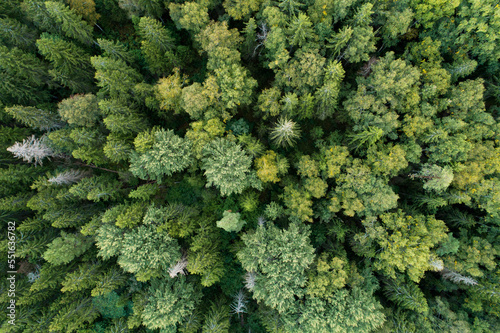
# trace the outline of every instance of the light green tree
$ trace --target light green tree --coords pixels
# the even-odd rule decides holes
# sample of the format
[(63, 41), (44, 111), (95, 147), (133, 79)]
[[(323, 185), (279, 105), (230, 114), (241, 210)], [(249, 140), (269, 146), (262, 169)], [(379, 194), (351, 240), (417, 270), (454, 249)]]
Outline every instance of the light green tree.
[[(304, 293), (304, 287), (307, 281), (306, 270), (312, 263), (314, 259), (314, 248), (310, 245), (309, 236), (309, 228), (295, 223), (290, 224), (289, 228), (282, 230), (270, 222), (254, 230), (246, 233), (241, 236), (245, 246), (236, 254), (244, 269), (256, 276), (252, 287), (253, 297), (281, 313), (285, 312), (293, 307), (295, 302), (295, 297), (302, 297)], [(290, 278), (284, 279), (284, 274)]]
[(201, 298), (201, 293), (182, 277), (174, 279), (162, 280), (164, 279), (153, 280), (147, 292), (147, 300), (144, 305), (141, 315), (142, 322), (148, 329), (160, 329), (164, 332), (176, 332), (181, 323), (194, 311), (196, 306)]
[(257, 170), (257, 175), (262, 182), (270, 182), (275, 183), (280, 181), (279, 176), (286, 174), (289, 166), (288, 162), (285, 157), (282, 156), (271, 150), (269, 150), (264, 155), (260, 157), (255, 160), (255, 166)]
[(46, 251), (44, 253), (42, 257), (50, 263), (54, 265), (68, 264), (75, 258), (81, 255), (87, 251), (92, 245), (92, 243), (90, 239), (78, 234), (71, 234), (62, 231), (61, 236), (53, 240), (48, 246)]
[(183, 4), (170, 3), (169, 5), (170, 15), (173, 21), (175, 22), (178, 29), (182, 28), (187, 30), (194, 34), (199, 33), (209, 22), (208, 8), (203, 4), (196, 2), (187, 2)]
[(118, 263), (125, 271), (135, 274), (138, 281), (147, 281), (152, 278), (161, 276), (162, 272), (175, 264), (181, 257), (180, 248), (176, 240), (172, 238), (165, 233), (157, 233), (155, 223), (150, 219), (150, 215), (146, 214), (143, 220), (144, 224), (131, 229), (121, 229), (111, 223), (105, 223), (99, 229), (96, 235), (96, 244), (99, 249), (99, 255), (105, 259), (115, 256), (118, 256)]
[(369, 217), (362, 221), (365, 228), (365, 233), (359, 233), (354, 237), (361, 247), (362, 251), (374, 251), (367, 255), (376, 259), (374, 267), (382, 271), (388, 276), (395, 278), (396, 274), (396, 270), (402, 273), (406, 272), (412, 281), (419, 282), (426, 270), (431, 270), (430, 262), (434, 255), (432, 251), (439, 243), (447, 238), (446, 232), (447, 228), (443, 221), (435, 219), (435, 216), (426, 216), (422, 215), (412, 216), (405, 214), (401, 209), (394, 213), (389, 213), (380, 215), (380, 220), (374, 217)]
[(77, 95), (70, 96), (70, 98), (62, 100), (58, 105), (58, 110), (62, 119), (66, 121), (71, 125), (92, 127), (99, 120), (101, 113), (99, 109), (97, 97), (93, 94)]
[(443, 168), (437, 165), (433, 164), (425, 164), (419, 172), (414, 174), (409, 175), (412, 179), (417, 178), (424, 180), (424, 184), (423, 188), (426, 190), (432, 190), (437, 192), (441, 192), (447, 189), (450, 185), (453, 180), (453, 172), (450, 167), (446, 166)]
[(238, 213), (234, 213), (230, 211), (224, 211), (223, 213), (223, 217), (221, 220), (217, 221), (217, 227), (221, 228), (228, 232), (239, 232), (246, 223), (246, 221), (242, 220), (240, 216), (242, 214)]
[(122, 59), (116, 59), (100, 56), (95, 56), (90, 59), (96, 71), (95, 74), (95, 79), (98, 81), (97, 84), (101, 89), (102, 93), (116, 99), (123, 99), (127, 100), (133, 88), (142, 78), (140, 74), (134, 69), (130, 67)]
[(131, 160), (130, 171), (136, 176), (142, 179), (151, 179), (161, 183), (164, 176), (171, 176), (173, 173), (181, 171), (188, 167), (192, 163), (191, 152), (191, 144), (189, 140), (180, 137), (174, 134), (173, 130), (166, 131), (162, 129), (160, 130), (154, 130), (140, 133), (135, 140), (135, 145), (137, 153), (132, 153)]
[(179, 69), (174, 69), (174, 73), (168, 77), (160, 79), (155, 87), (155, 96), (160, 103), (160, 109), (167, 111), (159, 114), (165, 116), (168, 114), (167, 112), (171, 111), (176, 114), (181, 112), (182, 92), (183, 86), (187, 84), (187, 76), (181, 75)]
[(335, 291), (344, 287), (347, 281), (348, 275), (346, 271), (346, 261), (338, 257), (332, 257), (327, 253), (325, 252), (317, 257), (313, 266), (308, 275), (307, 294), (314, 297), (327, 298), (331, 297), (335, 292)]
[(371, 216), (379, 214), (393, 208), (397, 207), (397, 201), (399, 197), (383, 179), (374, 175), (368, 166), (360, 164), (360, 160), (355, 160), (352, 166), (346, 168), (345, 172), (340, 174), (336, 179), (337, 184), (331, 195), (331, 205), (328, 207), (334, 212), (339, 212), (342, 208), (345, 215), (352, 216), (356, 214), (360, 216)]
[(365, 332), (372, 332), (381, 327), (385, 320), (385, 316), (382, 311), (382, 306), (374, 297), (365, 291), (359, 288), (351, 290), (343, 289), (338, 291), (328, 298), (322, 299), (317, 297), (311, 298), (307, 298), (305, 302), (295, 307), (291, 313), (282, 316), (285, 331), (293, 333), (334, 332), (346, 332), (350, 333)]
[(383, 130), (385, 135), (390, 134), (394, 137), (396, 128), (400, 126), (398, 118), (399, 114), (411, 112), (418, 108), (418, 104), (420, 101), (418, 90), (420, 75), (418, 70), (400, 59), (395, 59), (394, 52), (388, 52), (385, 57), (380, 59), (377, 63), (372, 66), (373, 72), (366, 78), (358, 78), (358, 85), (357, 92), (349, 97), (343, 104), (350, 117), (354, 122), (354, 131), (360, 131), (365, 130), (370, 126), (379, 128)]
[(301, 134), (300, 128), (298, 124), (292, 120), (285, 117), (281, 117), (274, 126), (270, 134), (270, 138), (279, 146), (285, 147), (294, 145), (296, 140), (300, 137), (300, 132)]
[(207, 187), (214, 185), (218, 188), (223, 196), (230, 195), (234, 193), (242, 193), (247, 187), (261, 188), (261, 182), (251, 170), (251, 158), (242, 150), (241, 146), (227, 139), (216, 138), (203, 148), (202, 168), (207, 179)]

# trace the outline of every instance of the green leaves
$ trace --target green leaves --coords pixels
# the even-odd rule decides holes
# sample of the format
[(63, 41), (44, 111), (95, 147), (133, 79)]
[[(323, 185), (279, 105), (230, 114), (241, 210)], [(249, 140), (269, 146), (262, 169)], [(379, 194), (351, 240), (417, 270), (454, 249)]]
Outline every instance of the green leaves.
[(412, 281), (418, 282), (423, 277), (424, 272), (431, 269), (430, 264), (433, 255), (431, 249), (447, 238), (446, 232), (447, 228), (443, 221), (437, 220), (432, 216), (425, 216), (421, 215), (415, 216), (406, 215), (401, 209), (396, 213), (389, 213), (380, 215), (380, 221), (374, 218), (368, 218), (362, 221), (365, 228), (365, 234), (356, 234), (355, 239), (362, 246), (370, 246), (371, 241), (380, 245), (376, 255), (370, 254), (368, 256), (377, 258), (373, 267), (383, 271), (388, 276), (395, 278), (396, 269), (400, 272), (406, 272)]
[[(166, 131), (162, 129), (150, 133), (140, 133), (135, 142), (136, 148), (142, 153), (132, 153), (131, 160), (130, 171), (139, 178), (148, 180), (150, 179), (155, 180), (160, 184), (165, 176), (170, 176), (175, 172), (181, 171), (188, 167), (192, 161), (191, 154), (191, 142), (178, 136), (171, 130)], [(151, 135), (150, 142), (146, 147), (150, 146), (151, 148), (147, 150), (141, 148), (143, 144), (141, 143), (145, 138)]]
[(304, 293), (303, 289), (307, 280), (305, 271), (314, 260), (314, 248), (310, 245), (309, 236), (310, 232), (308, 228), (293, 222), (288, 229), (281, 230), (272, 223), (268, 223), (241, 236), (245, 246), (236, 254), (244, 269), (257, 275), (253, 289), (253, 297), (281, 313), (285, 312), (293, 306), (296, 297), (301, 297)]
[(157, 277), (169, 267), (177, 262), (181, 257), (180, 248), (176, 241), (164, 233), (158, 233), (154, 225), (150, 224), (146, 225), (142, 225), (132, 229), (126, 229), (122, 231), (112, 224), (104, 224), (99, 230), (96, 236), (97, 246), (100, 250), (99, 255), (104, 258), (109, 258), (112, 256), (118, 256), (118, 264), (126, 271), (135, 274), (138, 281), (147, 281), (153, 277)]
[(81, 17), (71, 10), (70, 8), (59, 2), (48, 1), (44, 3), (49, 15), (60, 25), (62, 30), (67, 36), (75, 39), (83, 43), (89, 44), (92, 40), (92, 36), (93, 28), (84, 21), (83, 21)]
[(70, 262), (76, 257), (80, 256), (82, 254), (90, 248), (92, 244), (91, 240), (81, 235), (69, 234), (61, 231), (61, 237), (56, 238), (48, 247), (47, 251), (43, 255), (44, 259), (54, 265), (68, 264)]
[(350, 333), (363, 332), (372, 332), (377, 328), (381, 327), (385, 320), (385, 316), (381, 311), (382, 306), (374, 297), (363, 290), (355, 287), (352, 291), (345, 289), (340, 290), (325, 300), (315, 297), (309, 298), (302, 304), (299, 303), (294, 309), (282, 317), (286, 332), (298, 333), (299, 332), (309, 333), (318, 332), (346, 332)]
[(228, 232), (239, 232), (243, 226), (246, 222), (246, 221), (241, 220), (240, 215), (240, 213), (234, 213), (230, 211), (224, 211), (222, 220), (217, 221), (217, 227), (221, 228)]
[(216, 138), (204, 147), (203, 151), (202, 168), (207, 179), (207, 187), (214, 185), (218, 188), (223, 196), (230, 195), (234, 193), (239, 194), (249, 187), (260, 188), (261, 182), (257, 178), (255, 174), (250, 172), (251, 158), (244, 153), (240, 146), (229, 140)]
[(148, 289), (148, 299), (141, 316), (142, 321), (145, 326), (150, 329), (157, 329), (159, 328), (168, 332), (175, 332), (177, 327), (193, 312), (201, 296), (199, 292), (194, 289), (191, 283), (186, 282), (184, 278), (180, 278), (165, 280), (156, 280), (152, 281), (151, 285)]

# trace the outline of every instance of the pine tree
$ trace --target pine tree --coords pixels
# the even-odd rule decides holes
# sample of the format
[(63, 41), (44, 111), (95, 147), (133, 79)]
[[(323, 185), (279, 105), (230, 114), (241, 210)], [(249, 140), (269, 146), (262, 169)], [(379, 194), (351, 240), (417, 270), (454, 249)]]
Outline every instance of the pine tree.
[(99, 119), (101, 114), (98, 105), (98, 100), (96, 96), (92, 94), (77, 94), (61, 101), (58, 105), (58, 110), (62, 119), (66, 121), (71, 125), (92, 127)]
[[(132, 154), (130, 170), (133, 174), (142, 179), (151, 179), (155, 180), (161, 184), (163, 176), (171, 176), (173, 173), (181, 171), (188, 167), (192, 161), (190, 152), (191, 146), (191, 142), (176, 135), (172, 130), (161, 130), (151, 132), (152, 138), (150, 149), (143, 151), (139, 154)], [(136, 149), (138, 149), (140, 140), (150, 133), (144, 132), (139, 134), (135, 141)]]
[(43, 255), (44, 259), (54, 265), (68, 264), (70, 262), (75, 258), (81, 255), (90, 248), (92, 244), (90, 240), (91, 239), (87, 239), (81, 235), (69, 234), (61, 231), (61, 237), (56, 238), (52, 243), (48, 245), (47, 251)]
[(12, 116), (16, 120), (32, 128), (41, 130), (46, 131), (61, 128), (63, 124), (60, 118), (54, 113), (46, 110), (33, 107), (16, 105), (11, 107), (5, 108), (5, 112)]
[(121, 60), (125, 61), (126, 63), (130, 64), (134, 61), (134, 56), (130, 53), (125, 45), (119, 42), (110, 40), (102, 39), (97, 39), (97, 43), (98, 43), (103, 52), (103, 56), (110, 58)]
[(345, 72), (341, 64), (336, 61), (334, 61), (327, 66), (323, 86), (316, 91), (315, 98), (317, 105), (317, 109), (315, 116), (321, 120), (323, 120), (333, 115), (334, 112), (337, 108), (339, 92), (340, 92), (340, 84), (344, 77)]
[(196, 274), (201, 276), (201, 285), (205, 287), (209, 287), (220, 281), (225, 273), (224, 260), (221, 251), (221, 238), (219, 229), (215, 227), (211, 218), (204, 216), (204, 220), (202, 220), (196, 234), (192, 239), (188, 253), (188, 259), (187, 270), (192, 274)]
[(153, 73), (159, 74), (163, 74), (172, 68), (172, 65), (167, 54), (173, 50), (173, 38), (169, 30), (161, 25), (159, 21), (149, 17), (142, 17), (139, 22), (138, 27), (138, 34), (142, 37), (141, 49), (147, 62), (148, 62), (150, 69)]
[(293, 17), (290, 23), (288, 32), (289, 36), (290, 44), (295, 46), (302, 47), (306, 42), (307, 38), (314, 38), (314, 32), (312, 28), (312, 23), (307, 15), (303, 13), (299, 13), (296, 17)]
[(24, 50), (31, 51), (36, 38), (35, 35), (35, 31), (33, 31), (27, 26), (12, 18), (6, 17), (4, 18), (0, 18), (0, 41), (4, 41), (1, 43), (11, 47), (17, 47)]
[(53, 69), (49, 70), (49, 74), (53, 77), (55, 81), (60, 83), (75, 92), (83, 92), (91, 90), (91, 85), (93, 73), (89, 61), (90, 56), (82, 49), (71, 42), (64, 40), (57, 36), (43, 33), (40, 38), (36, 42), (37, 48), (42, 55), (51, 62)]
[(421, 313), (426, 313), (428, 310), (428, 306), (427, 301), (423, 293), (420, 289), (415, 283), (411, 281), (407, 281), (405, 278), (400, 276), (399, 278), (393, 279), (387, 281), (384, 287), (384, 293), (389, 299), (397, 304), (403, 308), (415, 311)]
[(95, 202), (112, 200), (117, 198), (119, 195), (120, 182), (113, 178), (107, 175), (103, 175), (101, 176), (94, 176), (86, 178), (81, 179), (78, 183), (74, 185), (69, 189), (69, 193), (73, 195), (78, 198), (85, 200), (90, 200)]
[(258, 189), (261, 185), (255, 174), (251, 173), (250, 168), (252, 159), (243, 152), (240, 146), (226, 139), (221, 139), (217, 138), (203, 148), (202, 170), (205, 170), (205, 175), (207, 178), (207, 187), (214, 185), (219, 188), (220, 192), (224, 196), (230, 195), (234, 193), (241, 193), (247, 188), (251, 186)]
[(213, 302), (210, 307), (206, 314), (204, 323), (202, 326), (202, 333), (228, 333), (230, 328), (229, 317), (229, 313), (227, 305), (220, 304), (220, 302)]
[[(0, 72), (4, 74), (0, 87), (2, 94), (1, 100), (8, 105), (15, 101), (18, 103), (35, 102), (41, 102), (48, 100), (48, 92), (42, 88), (50, 82), (50, 77), (48, 71), (48, 66), (35, 56), (34, 54), (26, 53), (15, 47), (10, 49), (0, 45)], [(37, 90), (37, 94), (32, 93)]]
[(86, 322), (89, 323), (93, 322), (99, 315), (98, 309), (92, 304), (92, 299), (88, 297), (87, 298), (79, 299), (74, 302), (69, 303), (69, 305), (64, 305), (58, 313), (52, 320), (50, 324), (50, 330), (58, 331), (64, 330), (67, 332), (74, 332), (84, 327)]
[(27, 19), (33, 22), (40, 30), (45, 31), (52, 33), (59, 33), (58, 29), (59, 25), (57, 24), (49, 13), (45, 5), (45, 0), (23, 0), (21, 6), (23, 12)]
[[(294, 223), (290, 224), (289, 229), (281, 230), (272, 223), (268, 223), (264, 226), (260, 226), (255, 230), (241, 236), (245, 246), (236, 254), (244, 269), (257, 275), (252, 289), (254, 298), (275, 309), (282, 313), (290, 309), (293, 305), (296, 297), (302, 297), (304, 293), (303, 287), (305, 286), (307, 279), (305, 271), (314, 260), (314, 249), (309, 242), (309, 229)], [(283, 279), (283, 274), (288, 275), (289, 279)]]
[(293, 146), (295, 142), (300, 136), (300, 128), (297, 123), (287, 118), (280, 118), (276, 124), (275, 124), (273, 129), (270, 134), (271, 139), (278, 145), (286, 147), (289, 146)]
[(134, 69), (126, 65), (124, 61), (120, 59), (116, 59), (100, 56), (93, 56), (90, 60), (96, 71), (95, 76), (102, 93), (109, 96), (114, 99), (122, 99), (127, 100), (133, 88), (142, 78), (140, 74)]
[(82, 18), (68, 7), (61, 3), (57, 2), (49, 1), (45, 1), (45, 7), (50, 16), (60, 25), (61, 29), (65, 35), (69, 37), (77, 40), (85, 44), (90, 44), (92, 41), (92, 33), (93, 31), (92, 26), (88, 25)]
[(437, 192), (441, 192), (447, 189), (453, 180), (453, 174), (452, 170), (448, 167), (441, 168), (440, 166), (433, 164), (427, 164), (423, 166), (421, 171), (415, 174), (410, 175), (411, 178), (418, 178), (423, 179), (425, 183), (423, 187), (426, 190), (433, 190)]
[(193, 286), (182, 277), (176, 279), (162, 280), (156, 280), (152, 281), (151, 285), (148, 289), (148, 301), (144, 307), (141, 317), (143, 324), (150, 329), (155, 329), (159, 328), (169, 331), (175, 331), (178, 326), (190, 315), (199, 301), (201, 295)]

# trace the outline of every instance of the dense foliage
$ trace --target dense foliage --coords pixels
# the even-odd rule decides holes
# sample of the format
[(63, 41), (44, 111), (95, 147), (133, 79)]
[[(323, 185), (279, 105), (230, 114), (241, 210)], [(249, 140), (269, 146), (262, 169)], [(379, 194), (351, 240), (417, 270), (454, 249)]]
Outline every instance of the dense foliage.
[(500, 324), (500, 32), (500, 5), (495, 0), (192, 0), (0, 0), (0, 221), (5, 235), (10, 221), (16, 223), (16, 321), (12, 326), (5, 310), (10, 303), (7, 258), (8, 238), (1, 239), (0, 286), (0, 332), (76, 332), (80, 333), (143, 332), (365, 333), (372, 332), (500, 332)]

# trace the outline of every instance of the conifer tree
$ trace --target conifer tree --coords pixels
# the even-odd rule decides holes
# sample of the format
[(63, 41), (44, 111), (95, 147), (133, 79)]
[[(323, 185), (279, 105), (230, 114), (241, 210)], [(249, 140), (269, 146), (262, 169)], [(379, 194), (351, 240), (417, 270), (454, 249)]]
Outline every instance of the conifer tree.
[(134, 69), (128, 66), (123, 60), (110, 58), (102, 56), (93, 56), (90, 60), (96, 71), (95, 73), (95, 77), (98, 82), (97, 85), (101, 88), (101, 92), (106, 96), (108, 96), (114, 99), (120, 99), (127, 100), (133, 88), (142, 78), (140, 74)]
[(33, 44), (35, 41), (35, 31), (30, 30), (28, 26), (25, 25), (13, 18), (6, 17), (4, 18), (0, 18), (0, 41), (4, 41), (1, 43), (7, 45), (11, 47), (17, 47), (24, 50), (33, 50)]
[[(292, 308), (296, 297), (302, 297), (304, 293), (303, 287), (305, 286), (307, 279), (305, 271), (314, 260), (314, 249), (309, 242), (309, 228), (301, 226), (296, 223), (291, 223), (288, 229), (281, 230), (272, 223), (268, 223), (252, 231), (246, 233), (241, 236), (245, 246), (236, 254), (244, 269), (257, 275), (255, 282), (251, 289), (254, 298), (275, 309), (282, 313)], [(288, 279), (283, 279), (283, 274), (287, 274)]]
[(164, 74), (173, 67), (170, 60), (173, 53), (170, 53), (170, 58), (167, 53), (172, 52), (173, 48), (173, 38), (169, 30), (162, 26), (160, 22), (150, 17), (142, 17), (139, 22), (138, 27), (138, 33), (142, 38), (141, 49), (149, 65), (152, 72), (158, 74)]
[(271, 139), (279, 146), (283, 146), (285, 147), (294, 145), (296, 139), (300, 138), (300, 129), (297, 123), (287, 118), (280, 118), (274, 127), (270, 134)]
[(61, 128), (63, 124), (60, 118), (54, 113), (47, 110), (41, 109), (34, 107), (16, 105), (11, 107), (5, 108), (5, 112), (11, 115), (15, 119), (23, 124), (35, 129), (39, 129), (45, 131)]
[(69, 37), (77, 40), (85, 44), (90, 44), (92, 40), (92, 26), (88, 25), (82, 18), (68, 7), (61, 3), (52, 1), (45, 1), (45, 7), (50, 16), (60, 25), (61, 29), (65, 35)]
[(40, 38), (35, 42), (39, 51), (47, 60), (51, 61), (53, 68), (49, 72), (55, 81), (60, 83), (75, 92), (85, 92), (90, 90), (93, 73), (89, 62), (90, 56), (82, 49), (71, 42), (64, 40), (57, 36), (43, 33)]
[(225, 273), (225, 268), (223, 256), (221, 252), (221, 247), (222, 231), (216, 227), (212, 214), (208, 215), (204, 214), (198, 222), (195, 235), (191, 238), (191, 242), (188, 250), (187, 257), (188, 258), (187, 269), (190, 274), (196, 274), (201, 276), (201, 285), (205, 287), (209, 287), (221, 280)]
[[(48, 72), (48, 66), (39, 59), (34, 54), (26, 53), (15, 47), (10, 49), (5, 46), (0, 45), (0, 70), (4, 76), (0, 87), (2, 94), (1, 100), (8, 105), (13, 102), (22, 103), (31, 102), (29, 103), (46, 101), (48, 96), (47, 90), (43, 89), (50, 81), (50, 76)], [(35, 95), (34, 91), (38, 91)]]
[[(181, 171), (188, 167), (192, 160), (190, 150), (191, 146), (191, 142), (174, 134), (172, 130), (167, 131), (163, 130), (153, 131), (140, 133), (135, 140), (135, 144), (137, 153), (132, 154), (131, 160), (130, 171), (139, 178), (156, 180), (160, 184), (164, 176), (171, 176), (173, 173)], [(143, 144), (149, 145), (147, 149), (140, 149)]]
[(205, 170), (205, 175), (207, 178), (207, 187), (214, 185), (218, 188), (223, 196), (230, 195), (234, 193), (240, 193), (249, 187), (259, 188), (261, 184), (254, 173), (250, 171), (251, 162), (251, 158), (244, 153), (240, 146), (226, 139), (222, 139), (216, 138), (203, 148), (202, 170)]
[(54, 265), (69, 264), (74, 258), (79, 256), (89, 249), (92, 244), (90, 240), (91, 239), (87, 239), (81, 235), (69, 234), (61, 231), (61, 237), (56, 238), (48, 247), (43, 255), (44, 259)]
[(164, 280), (156, 280), (152, 281), (151, 285), (148, 289), (148, 298), (141, 315), (142, 322), (148, 329), (157, 329), (159, 328), (168, 332), (174, 332), (181, 324), (194, 310), (201, 297), (200, 292), (194, 288), (191, 283), (187, 282), (185, 278), (181, 277), (180, 278)]
[(130, 52), (125, 45), (119, 42), (105, 39), (99, 39), (98, 37), (97, 42), (99, 46), (103, 51), (103, 55), (110, 58), (122, 60), (129, 64), (133, 62), (134, 56)]

